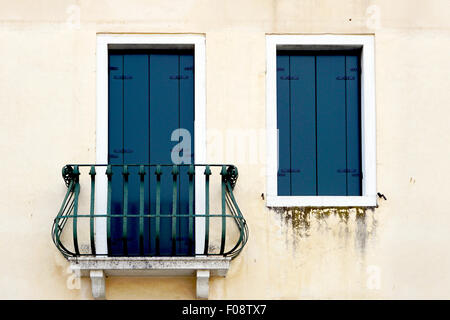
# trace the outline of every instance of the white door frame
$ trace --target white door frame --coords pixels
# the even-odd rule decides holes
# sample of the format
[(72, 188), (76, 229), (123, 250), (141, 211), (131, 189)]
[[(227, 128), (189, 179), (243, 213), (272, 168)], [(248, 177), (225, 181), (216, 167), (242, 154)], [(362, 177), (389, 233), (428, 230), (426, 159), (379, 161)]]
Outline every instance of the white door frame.
[[(194, 104), (195, 121), (194, 126), (194, 163), (206, 163), (206, 69), (205, 36), (197, 34), (97, 34), (97, 98), (96, 105), (97, 109), (96, 132), (96, 164), (108, 164), (108, 158), (108, 48), (112, 47), (119, 48), (194, 48), (194, 61), (195, 67), (194, 90), (195, 99)], [(96, 214), (105, 214), (107, 210), (107, 178), (104, 171), (98, 168), (96, 188)], [(99, 216), (96, 220), (96, 229), (95, 238), (97, 255), (107, 255), (107, 219)], [(204, 176), (202, 170), (196, 170), (195, 177), (195, 213), (204, 214), (205, 210), (205, 193)], [(205, 229), (204, 226), (204, 217), (195, 217), (195, 254), (203, 254)]]

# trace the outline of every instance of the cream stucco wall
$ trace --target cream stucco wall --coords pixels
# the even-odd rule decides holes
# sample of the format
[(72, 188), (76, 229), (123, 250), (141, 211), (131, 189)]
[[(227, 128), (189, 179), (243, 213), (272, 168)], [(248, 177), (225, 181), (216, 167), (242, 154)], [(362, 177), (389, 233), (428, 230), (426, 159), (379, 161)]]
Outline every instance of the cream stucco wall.
[[(265, 130), (265, 35), (269, 33), (306, 33), (375, 34), (377, 138), (377, 190), (386, 195), (387, 201), (379, 200), (379, 208), (365, 211), (305, 210), (285, 212), (267, 209), (261, 195), (265, 190), (265, 157), (240, 158), (208, 149), (208, 162), (233, 162), (238, 166), (240, 174), (235, 194), (250, 227), (250, 239), (244, 252), (234, 260), (227, 278), (212, 278), (209, 298), (218, 299), (385, 298), (450, 298), (450, 212), (450, 174), (448, 168), (450, 156), (449, 101), (450, 2), (446, 0), (421, 1), (249, 0), (194, 0), (66, 1), (0, 0), (0, 148), (1, 152), (0, 207), (0, 298), (65, 299), (91, 299), (89, 282), (83, 279), (79, 290), (67, 270), (68, 264), (55, 248), (50, 238), (50, 228), (65, 193), (60, 170), (65, 163), (95, 163), (96, 83), (96, 34), (107, 32), (130, 33), (204, 33), (206, 40), (207, 102), (207, 130), (225, 133), (229, 129)], [(107, 278), (107, 297), (112, 299), (195, 298), (195, 283), (193, 278), (149, 279)], [(265, 154), (265, 140), (258, 144), (258, 153)]]

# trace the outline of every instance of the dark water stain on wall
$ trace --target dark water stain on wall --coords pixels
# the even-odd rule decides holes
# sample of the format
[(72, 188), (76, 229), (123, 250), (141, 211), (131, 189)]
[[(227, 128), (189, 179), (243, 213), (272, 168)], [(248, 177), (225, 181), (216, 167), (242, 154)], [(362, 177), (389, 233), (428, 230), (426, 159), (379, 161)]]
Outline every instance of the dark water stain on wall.
[[(378, 221), (376, 220), (375, 213), (375, 209), (364, 209), (364, 211), (357, 211), (355, 219), (356, 223), (356, 235), (355, 239), (357, 248), (364, 253), (367, 245), (367, 242), (372, 239), (375, 239)], [(370, 220), (369, 225), (367, 219), (370, 214)]]
[[(377, 224), (374, 214), (374, 210), (360, 207), (328, 207), (324, 208), (302, 207), (272, 207), (268, 210), (278, 214), (282, 223), (292, 229), (294, 237), (290, 240), (295, 242), (297, 239), (308, 238), (312, 232), (326, 232), (337, 231), (339, 239), (342, 239), (344, 244), (348, 246), (348, 240), (352, 232), (354, 233), (355, 247), (363, 254), (366, 248), (368, 240), (375, 235)], [(328, 219), (333, 216), (338, 218), (338, 226), (334, 225), (330, 225)], [(312, 231), (312, 223), (317, 227)], [(367, 218), (370, 214), (370, 219)]]

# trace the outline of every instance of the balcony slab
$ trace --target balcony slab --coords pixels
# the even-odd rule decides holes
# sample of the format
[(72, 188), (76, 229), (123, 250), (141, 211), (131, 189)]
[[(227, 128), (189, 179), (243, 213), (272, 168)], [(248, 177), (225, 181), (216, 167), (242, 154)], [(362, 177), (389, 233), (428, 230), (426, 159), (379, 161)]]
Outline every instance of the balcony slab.
[(93, 297), (97, 299), (101, 299), (105, 298), (105, 277), (117, 276), (142, 277), (163, 277), (186, 276), (195, 276), (197, 280), (196, 287), (198, 299), (207, 299), (209, 290), (209, 276), (218, 276), (225, 277), (229, 269), (231, 258), (223, 257), (200, 256), (190, 257), (116, 257), (98, 256), (96, 257), (83, 257), (69, 258), (70, 266), (77, 276), (84, 277), (90, 277), (92, 289)]

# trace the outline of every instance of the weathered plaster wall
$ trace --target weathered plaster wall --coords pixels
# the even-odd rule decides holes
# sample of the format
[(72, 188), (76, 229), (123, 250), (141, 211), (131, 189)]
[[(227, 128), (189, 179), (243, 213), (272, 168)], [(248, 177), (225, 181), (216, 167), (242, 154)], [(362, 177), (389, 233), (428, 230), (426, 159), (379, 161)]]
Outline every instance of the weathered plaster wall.
[[(448, 161), (450, 157), (449, 100), (450, 1), (395, 1), (271, 0), (95, 1), (27, 0), (10, 1), (0, 0), (0, 142), (2, 175), (0, 186), (0, 298), (90, 299), (89, 282), (82, 280), (80, 288), (67, 271), (68, 264), (55, 248), (50, 237), (51, 224), (66, 191), (59, 171), (66, 162), (95, 162), (96, 80), (96, 34), (101, 32), (146, 33), (201, 33), (206, 35), (208, 162), (234, 162), (239, 168), (240, 174), (235, 194), (250, 226), (250, 239), (244, 252), (233, 262), (227, 278), (213, 278), (209, 295), (212, 299), (267, 298), (450, 298), (450, 255), (449, 174)], [(260, 196), (265, 192), (265, 140), (258, 140), (256, 157), (211, 146), (230, 130), (263, 130), (265, 126), (265, 37), (266, 33), (304, 33), (375, 34), (377, 129), (377, 189), (387, 196), (375, 210), (268, 210)], [(143, 279), (111, 278), (107, 281), (107, 298), (194, 298), (194, 279)]]

